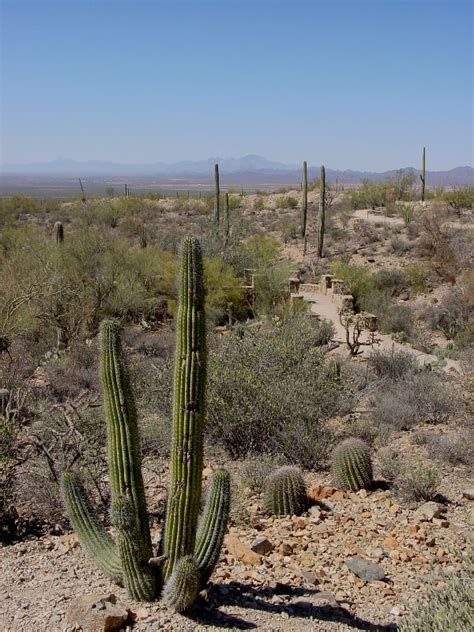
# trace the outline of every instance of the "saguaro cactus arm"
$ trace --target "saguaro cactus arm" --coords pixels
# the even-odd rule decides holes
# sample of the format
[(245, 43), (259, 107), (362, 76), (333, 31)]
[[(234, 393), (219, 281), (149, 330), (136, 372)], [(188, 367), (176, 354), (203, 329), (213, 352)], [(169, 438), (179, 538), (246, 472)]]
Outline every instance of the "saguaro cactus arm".
[(73, 472), (66, 472), (63, 477), (63, 494), (67, 513), (81, 543), (91, 558), (95, 561), (99, 568), (112, 578), (117, 583), (122, 584), (122, 568), (117, 548), (112, 539), (102, 527), (87, 495), (79, 476)]
[(201, 586), (205, 585), (209, 579), (218, 560), (227, 527), (230, 508), (230, 475), (225, 469), (219, 469), (214, 472), (210, 485), (196, 541), (195, 556), (200, 572), (200, 582)]

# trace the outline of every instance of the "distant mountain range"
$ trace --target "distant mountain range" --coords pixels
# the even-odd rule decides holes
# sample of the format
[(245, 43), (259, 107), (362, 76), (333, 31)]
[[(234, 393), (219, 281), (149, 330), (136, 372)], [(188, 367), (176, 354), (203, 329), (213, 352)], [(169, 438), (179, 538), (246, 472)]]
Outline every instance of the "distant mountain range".
[[(301, 178), (301, 165), (279, 163), (257, 155), (248, 155), (240, 158), (226, 158), (212, 157), (202, 161), (184, 161), (167, 164), (163, 162), (147, 164), (125, 164), (94, 160), (88, 161), (77, 161), (70, 159), (59, 158), (50, 162), (19, 165), (4, 165), (0, 170), (3, 175), (93, 177), (116, 176), (151, 176), (172, 178), (177, 181), (188, 178), (201, 178), (205, 181), (212, 181), (214, 164), (218, 163), (223, 179), (227, 176), (229, 180), (234, 182), (240, 179), (248, 181), (264, 179), (269, 182), (299, 182)], [(468, 165), (445, 171), (427, 171), (427, 180), (430, 185), (451, 185), (474, 184), (474, 169)], [(349, 184), (355, 184), (366, 178), (377, 180), (384, 179), (394, 175), (397, 170), (378, 172), (347, 170), (335, 170), (327, 168), (326, 173), (329, 180)], [(308, 167), (309, 177), (313, 178), (319, 174), (319, 167)]]

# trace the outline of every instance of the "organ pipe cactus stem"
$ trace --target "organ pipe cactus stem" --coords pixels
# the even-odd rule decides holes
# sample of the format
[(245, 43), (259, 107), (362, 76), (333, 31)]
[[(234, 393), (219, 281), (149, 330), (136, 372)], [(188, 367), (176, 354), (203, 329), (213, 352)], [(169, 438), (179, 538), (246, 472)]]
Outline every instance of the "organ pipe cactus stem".
[(188, 555), (181, 558), (177, 563), (170, 577), (166, 583), (164, 588), (162, 597), (164, 602), (167, 607), (178, 612), (182, 612), (192, 606), (197, 596), (199, 588), (199, 571), (198, 566), (193, 556)]
[(226, 191), (225, 195), (224, 218), (224, 245), (227, 246), (229, 241), (230, 231), (230, 210), (229, 195)]
[(54, 230), (55, 240), (56, 244), (61, 245), (64, 241), (64, 228), (62, 222), (58, 221), (54, 223)]
[(171, 451), (170, 479), (166, 522), (164, 536), (164, 552), (168, 557), (164, 567), (164, 579), (169, 578), (178, 560), (187, 555), (193, 554), (201, 495), (203, 455), (203, 437), (205, 408), (206, 354), (206, 343), (203, 272), (201, 248), (197, 239), (189, 237), (183, 241), (179, 303), (176, 324), (176, 344), (174, 378), (173, 421), (173, 434)]

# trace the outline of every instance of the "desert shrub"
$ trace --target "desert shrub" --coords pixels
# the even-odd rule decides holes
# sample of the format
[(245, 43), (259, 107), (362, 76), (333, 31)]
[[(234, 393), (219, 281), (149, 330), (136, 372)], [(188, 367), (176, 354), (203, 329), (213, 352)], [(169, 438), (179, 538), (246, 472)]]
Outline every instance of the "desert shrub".
[(403, 305), (388, 305), (385, 311), (378, 315), (379, 328), (382, 333), (402, 333), (405, 335), (405, 339), (409, 339), (413, 333), (414, 321), (413, 314), (409, 306)]
[(405, 460), (402, 465), (401, 472), (394, 481), (395, 488), (399, 494), (409, 501), (428, 501), (432, 500), (436, 497), (441, 480), (439, 473), (433, 466), (420, 462), (415, 463)]
[(263, 199), (260, 195), (256, 197), (253, 202), (253, 210), (256, 211), (262, 211), (264, 208), (264, 201)]
[(298, 203), (297, 199), (291, 196), (287, 195), (283, 196), (281, 196), (276, 200), (276, 204), (277, 208), (288, 209), (293, 209), (297, 207)]
[(406, 281), (404, 275), (400, 270), (383, 268), (372, 275), (373, 282), (376, 289), (387, 293), (392, 297), (400, 294), (402, 290), (404, 290), (406, 286)]
[(472, 597), (472, 585), (473, 573), (471, 568), (467, 573), (442, 577), (442, 586), (432, 585), (427, 593), (421, 598), (413, 611), (402, 618), (399, 627), (400, 632), (460, 632), (474, 629), (474, 609)]
[(407, 235), (410, 240), (413, 240), (419, 237), (420, 233), (420, 226), (418, 222), (416, 221), (412, 221), (407, 225), (406, 229)]
[(359, 220), (354, 223), (353, 229), (359, 244), (363, 246), (380, 241), (380, 235), (376, 227), (371, 223), (367, 221), (363, 220)]
[(430, 305), (424, 312), (423, 316), (433, 330), (439, 330), (444, 334), (447, 339), (462, 343), (468, 341), (472, 334), (474, 327), (474, 272), (467, 272), (460, 280), (458, 287), (451, 288), (447, 289), (441, 297), (438, 303)]
[(405, 225), (409, 225), (413, 220), (414, 216), (415, 207), (413, 203), (399, 203), (397, 206), (398, 211), (404, 221)]
[(418, 263), (414, 263), (407, 266), (403, 271), (404, 276), (410, 288), (415, 292), (420, 293), (425, 292), (428, 288), (428, 275), (427, 271), (423, 265)]
[(403, 256), (412, 249), (412, 244), (402, 238), (398, 236), (394, 236), (390, 241), (389, 248), (392, 253), (398, 256)]
[(474, 205), (474, 186), (467, 186), (459, 189), (455, 189), (451, 191), (446, 191), (443, 196), (443, 198), (449, 206), (459, 217), (462, 211), (473, 209)]
[(228, 336), (209, 354), (208, 435), (211, 442), (224, 446), (231, 456), (240, 458), (252, 453), (281, 454), (288, 462), (299, 463), (305, 467), (320, 467), (324, 461), (332, 437), (324, 422), (330, 417), (347, 408), (352, 396), (337, 379), (332, 379), (323, 354), (314, 344), (314, 324), (306, 315), (296, 315), (287, 319), (279, 326), (257, 333), (245, 328)]
[(372, 416), (374, 423), (385, 428), (397, 431), (409, 429), (418, 423), (430, 423), (434, 424), (446, 422), (449, 418), (459, 407), (459, 399), (444, 383), (442, 378), (435, 374), (422, 372), (415, 374), (408, 380), (386, 383), (373, 393), (370, 397), (373, 407)]
[(366, 268), (362, 266), (356, 266), (345, 263), (341, 261), (336, 261), (331, 264), (332, 271), (335, 277), (344, 281), (348, 291), (355, 297), (356, 306), (361, 307), (360, 303), (363, 297), (370, 295), (375, 289), (372, 277), (370, 271)]
[(247, 457), (242, 466), (243, 481), (250, 489), (254, 493), (261, 493), (263, 490), (265, 480), (270, 473), (271, 472), (278, 467), (284, 465), (285, 461), (282, 457), (265, 454), (254, 455), (256, 456), (251, 455)]
[(381, 448), (376, 455), (376, 459), (378, 463), (378, 468), (382, 477), (392, 484), (401, 474), (403, 467), (403, 461), (398, 451), (397, 451), (392, 448)]
[(335, 333), (335, 328), (332, 322), (328, 320), (323, 318), (324, 319), (317, 319), (314, 328), (313, 343), (317, 346), (321, 346), (329, 344), (334, 337)]
[(432, 437), (428, 444), (428, 453), (430, 457), (443, 463), (448, 463), (452, 465), (465, 465), (472, 466), (474, 463), (474, 436), (472, 431), (464, 430), (466, 431), (450, 432), (446, 434)]
[(378, 378), (387, 378), (393, 381), (408, 379), (418, 370), (418, 364), (414, 355), (410, 353), (401, 350), (397, 350), (393, 347), (390, 351), (374, 349), (367, 358), (367, 362), (369, 366), (375, 373)]

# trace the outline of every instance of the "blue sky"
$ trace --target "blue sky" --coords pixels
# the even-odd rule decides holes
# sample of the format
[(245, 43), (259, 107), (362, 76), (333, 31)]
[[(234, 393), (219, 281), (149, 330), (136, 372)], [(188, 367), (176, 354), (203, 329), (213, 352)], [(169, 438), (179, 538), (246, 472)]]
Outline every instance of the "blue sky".
[(456, 0), (311, 0), (222, 0), (218, 1), (77, 0), (2, 0), (2, 98), (1, 163), (20, 163), (51, 160), (61, 156), (79, 160), (100, 159), (132, 163), (257, 154), (283, 162), (307, 161), (328, 167), (379, 170), (418, 164), (422, 146), (426, 144), (429, 169), (444, 169), (472, 163), (472, 115), (473, 97), (472, 14), (473, 2)]

